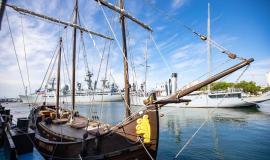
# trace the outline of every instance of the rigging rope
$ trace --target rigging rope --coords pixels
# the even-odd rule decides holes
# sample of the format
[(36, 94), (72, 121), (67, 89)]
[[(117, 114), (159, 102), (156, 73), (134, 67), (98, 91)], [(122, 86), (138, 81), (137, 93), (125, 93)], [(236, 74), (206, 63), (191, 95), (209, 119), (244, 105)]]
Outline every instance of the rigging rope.
[[(209, 119), (207, 117), (202, 124), (200, 126), (188, 140), (176, 155), (175, 155), (174, 159), (178, 159), (177, 158), (183, 151), (191, 142), (193, 139), (204, 125), (206, 124), (206, 121), (207, 123)], [(213, 111), (208, 114), (208, 117), (211, 116), (220, 105), (223, 102), (224, 98), (229, 94), (227, 93), (226, 93), (221, 100), (217, 105)], [(239, 80), (243, 75), (249, 67), (251, 65), (247, 65), (247, 66), (241, 73), (236, 80), (235, 83), (239, 81)]]
[(89, 70), (90, 72), (88, 63), (87, 58), (86, 49), (83, 37), (83, 32), (81, 32), (81, 41), (83, 49), (83, 54), (84, 60), (85, 68), (86, 74)]
[[(224, 65), (230, 61), (232, 60), (230, 59), (227, 60), (219, 65), (213, 69), (212, 68), (212, 72), (217, 70), (219, 68)], [(195, 82), (205, 76), (209, 74), (209, 72), (205, 72), (207, 73), (203, 74), (189, 83), (189, 84), (193, 84), (191, 83)], [(183, 89), (185, 87), (184, 85)], [(187, 83), (187, 85), (188, 85), (188, 84)]]
[[(102, 55), (99, 66), (98, 70), (98, 74), (94, 85), (94, 92), (92, 98), (92, 103), (94, 101), (94, 97), (96, 93), (97, 89), (97, 84), (99, 80), (100, 73), (102, 65), (104, 58), (105, 51), (107, 43), (107, 41), (105, 41), (105, 44), (103, 50)], [(103, 101), (102, 104), (103, 106)], [(102, 97), (103, 99), (103, 96)]]
[[(117, 38), (116, 37), (115, 32), (113, 30), (111, 25), (110, 24), (105, 12), (104, 11), (100, 3), (100, 7), (101, 7), (104, 14), (103, 14), (105, 17), (107, 22), (110, 27), (111, 32), (112, 32), (114, 37), (117, 42), (117, 44), (119, 48), (120, 49), (122, 54), (123, 54), (123, 51), (121, 49), (120, 44)], [(103, 57), (101, 55), (101, 53), (99, 49), (96, 45), (95, 41), (92, 36), (91, 34), (88, 34), (92, 40), (94, 47), (97, 51), (99, 56), (101, 57), (99, 58)], [(127, 102), (121, 93), (120, 91), (120, 94), (122, 98), (123, 98), (125, 103), (130, 111), (131, 111), (130, 107), (127, 103)], [(114, 82), (114, 83), (116, 82), (112, 74), (111, 73), (110, 71), (110, 75)], [(126, 58), (124, 55), (124, 59), (126, 60)]]
[(12, 32), (10, 25), (10, 22), (8, 17), (8, 13), (6, 11), (5, 14), (6, 12), (6, 17), (8, 24), (9, 31), (12, 42), (13, 47), (15, 56), (16, 56), (16, 59), (19, 70), (22, 83), (25, 91), (26, 91), (26, 85), (25, 85), (23, 77), (22, 72), (19, 61), (18, 56), (16, 49), (14, 40)]
[(142, 141), (140, 137), (138, 137), (139, 140), (147, 154), (151, 160), (155, 160), (154, 159), (149, 152)]
[(173, 73), (171, 68), (166, 60), (164, 56), (160, 50), (160, 49), (157, 44), (156, 41), (155, 41), (153, 36), (152, 35), (151, 33), (150, 35), (152, 42), (153, 40), (154, 45), (156, 48), (158, 52), (161, 57), (167, 68), (170, 73)]
[[(107, 74), (109, 59), (111, 44), (111, 42), (109, 42), (109, 46), (108, 53), (107, 61), (105, 69), (104, 82), (102, 83), (105, 83), (107, 79)], [(105, 85), (107, 84), (103, 84), (102, 93), (101, 107), (100, 114), (100, 118), (101, 120), (103, 116), (102, 112), (103, 114), (103, 107), (104, 105), (103, 100)], [(105, 120), (104, 121), (105, 123)]]
[[(52, 63), (53, 62), (54, 64), (56, 60), (55, 59), (54, 63), (53, 60), (55, 56), (56, 54), (57, 56), (56, 52), (59, 44), (57, 42), (57, 45), (52, 56), (49, 64), (44, 76), (41, 84), (39, 89), (41, 90), (43, 86), (43, 82), (44, 83), (48, 73), (51, 65)], [(32, 103), (36, 104), (38, 98), (38, 94), (37, 94), (34, 102)]]
[(70, 74), (68, 70), (68, 63), (67, 59), (66, 54), (69, 54), (67, 53), (68, 51), (65, 52), (64, 47), (63, 48), (63, 56), (66, 70), (66, 71), (68, 77), (69, 83), (70, 85), (71, 83), (70, 75), (68, 74)]
[[(95, 119), (93, 118), (97, 116), (94, 114), (97, 114), (97, 110), (94, 106), (94, 99), (96, 92), (96, 87), (98, 83), (100, 71), (103, 60), (104, 52), (105, 54), (106, 42), (107, 42), (106, 40), (104, 46), (103, 51), (102, 55), (99, 49), (96, 45), (96, 43), (92, 35), (90, 33), (89, 35), (92, 41), (94, 48), (96, 48), (101, 59), (99, 68), (97, 78), (95, 82), (94, 81), (94, 85), (93, 92), (89, 93), (89, 97), (90, 105), (88, 113), (88, 121), (90, 121), (90, 115), (92, 112), (92, 119)], [(81, 18), (79, 12), (78, 14), (79, 24), (81, 25), (85, 24), (83, 22), (83, 16), (81, 20)], [(87, 128), (86, 126), (86, 132), (87, 130), (88, 126)]]
[[(20, 15), (21, 29), (23, 42), (24, 54), (25, 61), (27, 74), (28, 82), (28, 83), (30, 94), (32, 90), (31, 89), (30, 81), (29, 74), (29, 69), (27, 60), (26, 51), (25, 42), (23, 24), (22, 15)], [(28, 102), (29, 104), (29, 99)]]
[(208, 41), (216, 48), (222, 53), (227, 55), (229, 57), (233, 59), (245, 60), (244, 59), (244, 58), (236, 56), (235, 54), (231, 52), (227, 49), (219, 44), (213, 40), (211, 39), (206, 39), (208, 38), (204, 35), (196, 31), (192, 28), (180, 21), (180, 20), (173, 17), (164, 11), (156, 7), (152, 4), (146, 0), (145, 0), (149, 5), (150, 6), (155, 10), (166, 17), (167, 17), (167, 19), (173, 22), (175, 22), (181, 26), (182, 26), (193, 33), (195, 35), (199, 37), (203, 41)]
[(117, 44), (119, 49), (120, 49), (121, 52), (124, 58), (124, 60), (128, 65), (128, 61), (122, 49), (121, 50), (121, 46), (119, 40), (118, 40), (114, 31), (111, 25), (105, 12), (99, 0), (98, 3), (106, 20), (107, 24), (108, 24), (110, 29)]

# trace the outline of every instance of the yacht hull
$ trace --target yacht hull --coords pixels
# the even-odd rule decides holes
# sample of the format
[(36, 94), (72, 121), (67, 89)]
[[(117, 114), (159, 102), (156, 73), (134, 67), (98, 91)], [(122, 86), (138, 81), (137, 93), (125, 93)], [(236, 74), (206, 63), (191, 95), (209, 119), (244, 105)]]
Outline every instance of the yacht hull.
[[(236, 97), (230, 98), (209, 98), (208, 95), (204, 94), (205, 95), (200, 95), (186, 96), (182, 98), (186, 99), (190, 99), (192, 101), (188, 103), (180, 103), (176, 104), (172, 103), (165, 106), (173, 106), (191, 108), (235, 108), (248, 107), (252, 107), (257, 106), (257, 104), (265, 101), (270, 100), (270, 95), (264, 95), (256, 97), (252, 97), (240, 98)], [(142, 100), (146, 99), (146, 97), (136, 96), (132, 95), (134, 96), (131, 96), (131, 105), (140, 106), (144, 105)], [(166, 98), (167, 97), (163, 97), (159, 96), (161, 97), (157, 97), (158, 100)]]

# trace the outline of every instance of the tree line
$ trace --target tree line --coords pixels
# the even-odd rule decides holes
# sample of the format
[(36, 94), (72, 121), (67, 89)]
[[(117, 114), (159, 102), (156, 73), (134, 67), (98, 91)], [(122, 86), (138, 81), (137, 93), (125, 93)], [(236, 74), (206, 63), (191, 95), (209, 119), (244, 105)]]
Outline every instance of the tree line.
[[(270, 91), (270, 87), (264, 87), (264, 88), (256, 84), (256, 82), (252, 81), (240, 81), (239, 83), (223, 82), (215, 82), (211, 84), (211, 91), (215, 91), (226, 90), (229, 88), (234, 88), (241, 89), (243, 92), (248, 93), (253, 95), (257, 95), (259, 92), (263, 92), (262, 93)], [(204, 87), (200, 90), (206, 90), (207, 88), (208, 87)]]

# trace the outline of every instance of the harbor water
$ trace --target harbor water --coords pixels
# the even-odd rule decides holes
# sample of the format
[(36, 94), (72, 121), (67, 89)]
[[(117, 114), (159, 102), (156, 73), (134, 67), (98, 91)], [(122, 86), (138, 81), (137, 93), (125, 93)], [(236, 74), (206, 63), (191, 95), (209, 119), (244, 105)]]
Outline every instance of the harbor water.
[[(178, 152), (177, 159), (199, 159), (229, 159), (227, 160), (233, 159), (242, 160), (246, 159), (259, 160), (263, 160), (270, 159), (270, 101), (260, 104), (260, 108), (227, 109), (215, 108), (191, 108), (169, 107), (165, 107), (160, 110), (160, 134), (158, 154), (158, 160), (174, 159)], [(120, 122), (124, 119), (124, 104), (120, 102), (115, 102), (113, 103), (109, 103), (90, 105), (78, 105), (77, 108), (82, 115), (89, 116), (97, 116), (105, 122), (113, 124), (116, 124)], [(26, 104), (14, 103), (3, 104), (3, 106), (10, 108), (12, 113), (15, 121), (17, 117), (23, 117), (28, 116), (30, 108)], [(133, 111), (142, 109), (141, 107), (135, 106), (131, 108)]]

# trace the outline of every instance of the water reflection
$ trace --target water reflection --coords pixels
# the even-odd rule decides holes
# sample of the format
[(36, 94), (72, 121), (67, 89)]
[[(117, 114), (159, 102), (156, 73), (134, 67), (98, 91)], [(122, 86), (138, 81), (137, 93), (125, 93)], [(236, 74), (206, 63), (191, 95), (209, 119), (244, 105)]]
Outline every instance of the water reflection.
[[(160, 118), (160, 148), (158, 154), (159, 159), (172, 159), (176, 154), (196, 131), (205, 120), (207, 121), (185, 150), (181, 153), (180, 158), (185, 159), (246, 159), (246, 157), (252, 157), (252, 159), (258, 159), (270, 157), (268, 152), (270, 143), (270, 131), (269, 127), (270, 123), (270, 112), (266, 112), (270, 109), (270, 104), (266, 104), (260, 108), (227, 109), (203, 108), (192, 108), (166, 107), (160, 110), (164, 116)], [(261, 148), (259, 152), (257, 148)]]

